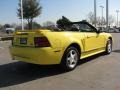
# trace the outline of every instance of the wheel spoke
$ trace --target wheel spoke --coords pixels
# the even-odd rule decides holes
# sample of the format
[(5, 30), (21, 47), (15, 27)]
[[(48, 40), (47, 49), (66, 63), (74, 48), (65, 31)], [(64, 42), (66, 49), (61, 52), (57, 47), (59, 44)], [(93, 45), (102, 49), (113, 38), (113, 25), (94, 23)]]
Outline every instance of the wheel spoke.
[(112, 44), (110, 40), (109, 39), (107, 49), (108, 53), (111, 53), (112, 49)]
[(68, 55), (67, 60), (67, 62), (70, 67), (74, 67), (76, 65), (77, 61), (77, 55), (76, 51), (72, 50), (71, 50)]
[(111, 44), (109, 40), (108, 49), (110, 53), (111, 51)]
[(73, 58), (74, 56), (73, 51), (70, 51), (70, 57)]
[(71, 57), (68, 57), (67, 59), (67, 63), (70, 64), (71, 64)]

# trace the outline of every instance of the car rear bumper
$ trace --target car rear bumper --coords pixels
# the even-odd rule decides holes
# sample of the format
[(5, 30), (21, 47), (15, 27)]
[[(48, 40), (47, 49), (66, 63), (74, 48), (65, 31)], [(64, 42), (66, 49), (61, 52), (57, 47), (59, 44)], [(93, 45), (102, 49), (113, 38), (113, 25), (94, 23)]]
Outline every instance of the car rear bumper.
[(60, 64), (62, 56), (62, 52), (61, 51), (55, 52), (52, 48), (48, 47), (44, 48), (38, 48), (32, 47), (34, 48), (30, 47), (20, 47), (16, 46), (14, 47), (10, 47), (10, 52), (13, 59), (13, 60), (17, 60), (29, 63), (37, 64), (44, 65), (59, 64)]

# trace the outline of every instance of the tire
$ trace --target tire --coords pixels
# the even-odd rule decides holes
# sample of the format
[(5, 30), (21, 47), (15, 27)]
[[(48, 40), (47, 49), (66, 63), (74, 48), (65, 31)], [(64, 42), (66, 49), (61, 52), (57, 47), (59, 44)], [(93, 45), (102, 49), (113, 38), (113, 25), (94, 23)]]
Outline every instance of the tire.
[(109, 38), (106, 45), (106, 49), (105, 54), (110, 54), (112, 51), (112, 40), (110, 39)]
[(61, 63), (62, 69), (67, 70), (65, 71), (70, 71), (76, 68), (76, 67), (78, 63), (79, 58), (80, 60), (80, 54), (78, 50), (76, 49), (78, 48), (73, 47), (69, 47), (65, 52), (62, 59)]

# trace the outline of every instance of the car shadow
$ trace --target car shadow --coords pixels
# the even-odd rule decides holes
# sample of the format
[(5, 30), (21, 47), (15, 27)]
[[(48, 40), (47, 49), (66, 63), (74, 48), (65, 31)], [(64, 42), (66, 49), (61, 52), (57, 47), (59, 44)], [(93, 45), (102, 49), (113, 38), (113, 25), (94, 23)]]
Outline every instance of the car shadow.
[[(46, 66), (34, 65), (33, 65), (21, 62), (13, 62), (15, 63), (3, 64), (5, 65), (0, 65), (0, 88), (3, 87), (11, 86), (20, 84), (34, 80), (38, 79), (52, 76), (62, 74), (67, 72), (63, 70), (57, 65)], [(81, 66), (80, 65), (88, 62), (92, 60), (94, 60), (102, 55), (100, 54), (93, 56), (86, 59), (80, 60), (79, 64), (77, 65)]]
[(3, 87), (11, 86), (16, 85), (27, 82), (38, 79), (47, 77), (56, 75), (61, 74), (66, 72), (62, 70), (55, 65), (47, 66), (34, 65), (21, 62), (15, 62), (13, 63), (6, 64), (4, 65), (0, 65), (0, 88)]

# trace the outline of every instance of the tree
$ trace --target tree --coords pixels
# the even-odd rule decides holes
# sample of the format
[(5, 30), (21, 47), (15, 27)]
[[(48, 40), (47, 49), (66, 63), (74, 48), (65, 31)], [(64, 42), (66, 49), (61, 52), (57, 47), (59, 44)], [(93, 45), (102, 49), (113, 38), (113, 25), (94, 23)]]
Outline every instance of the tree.
[(95, 24), (94, 15), (94, 13), (93, 12), (89, 12), (89, 14), (87, 16), (89, 23), (93, 24), (91, 25)]
[(5, 23), (4, 28), (10, 28), (12, 26), (10, 24), (6, 24)]
[(47, 21), (43, 23), (43, 28), (52, 30), (56, 29), (56, 27), (55, 23), (50, 21)]
[(2, 25), (0, 23), (0, 28), (2, 28)]
[(109, 18), (109, 26), (111, 26), (115, 21), (115, 20), (114, 16), (110, 15)]
[(96, 25), (100, 26), (98, 27), (102, 26), (102, 22), (101, 17), (97, 17), (96, 20)]
[[(33, 23), (32, 21), (32, 29), (40, 29), (41, 27), (42, 26), (38, 23), (34, 21)], [(27, 24), (25, 24), (25, 29), (29, 29), (29, 25)]]
[(16, 28), (18, 25), (16, 23), (12, 23), (11, 26), (12, 28)]
[[(102, 17), (96, 17), (96, 24), (99, 26), (106, 25), (106, 22), (105, 17), (100, 18)], [(90, 24), (91, 23), (93, 26), (95, 24), (94, 15), (93, 11), (92, 13), (91, 11), (87, 16), (87, 18)]]
[(102, 17), (97, 17), (97, 22), (96, 22), (99, 27), (103, 27), (103, 25), (106, 25), (106, 21), (104, 17), (100, 18)]
[(40, 29), (41, 27), (42, 26), (38, 23), (37, 22), (33, 22), (33, 29)]
[(43, 23), (43, 27), (55, 27), (55, 26), (54, 22), (48, 21), (47, 21)]
[(64, 16), (62, 16), (62, 18), (58, 20), (57, 21), (57, 27), (64, 30), (66, 29), (67, 26), (68, 28), (71, 22), (69, 19)]
[[(29, 29), (32, 29), (32, 25), (33, 19), (40, 15), (42, 10), (42, 8), (39, 3), (38, 0), (23, 0), (23, 18), (27, 20)], [(21, 5), (20, 0), (19, 1), (19, 5), (18, 3), (19, 7), (17, 11), (17, 14), (20, 19), (21, 19)]]
[(2, 28), (2, 25), (0, 25), (0, 32)]

